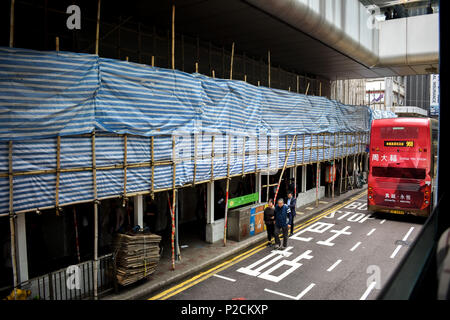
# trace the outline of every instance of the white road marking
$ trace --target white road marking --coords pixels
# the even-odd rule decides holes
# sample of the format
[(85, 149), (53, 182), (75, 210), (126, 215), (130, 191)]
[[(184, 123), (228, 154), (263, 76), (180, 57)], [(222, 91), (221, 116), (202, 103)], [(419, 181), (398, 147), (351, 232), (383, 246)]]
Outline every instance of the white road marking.
[(299, 300), (311, 289), (316, 285), (313, 283), (310, 284), (310, 285), (296, 296), (293, 296), (283, 293), (269, 289), (265, 288), (264, 291), (272, 293), (285, 297), (295, 300)]
[(401, 245), (398, 245), (394, 251), (391, 255), (390, 258), (393, 259), (401, 248)]
[(374, 280), (369, 286), (361, 297), (360, 300), (365, 300), (373, 289), (375, 288), (376, 284), (376, 283)]
[[(402, 245), (398, 245), (394, 251), (391, 255), (390, 257), (391, 259), (395, 258), (395, 257), (399, 251), (401, 249)], [(403, 237), (402, 241), (406, 241), (414, 229), (414, 227), (411, 227), (404, 237)]]
[(230, 278), (216, 274), (212, 275), (214, 276), (228, 281), (234, 282), (237, 280)]
[(367, 235), (368, 236), (370, 236), (376, 229), (377, 228), (373, 228)]
[(384, 219), (379, 223), (382, 224), (387, 220)]
[(408, 240), (407, 239), (414, 229), (414, 227), (411, 227), (408, 232), (404, 237), (402, 240), (404, 241)]
[(308, 210), (312, 210), (315, 208), (313, 207), (307, 207), (304, 209)]
[(331, 272), (336, 266), (342, 262), (342, 260), (340, 259), (338, 260), (331, 266), (326, 270), (329, 272)]
[(354, 251), (361, 243), (362, 242), (357, 242), (350, 250), (350, 251)]

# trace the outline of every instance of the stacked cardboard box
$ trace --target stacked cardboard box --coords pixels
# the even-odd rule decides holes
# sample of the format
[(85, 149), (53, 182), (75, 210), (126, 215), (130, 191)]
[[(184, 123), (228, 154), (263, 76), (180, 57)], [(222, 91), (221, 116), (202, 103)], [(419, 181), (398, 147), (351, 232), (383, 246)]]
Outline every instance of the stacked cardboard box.
[(116, 274), (117, 280), (120, 285), (127, 285), (149, 276), (155, 271), (160, 258), (159, 253), (159, 244), (161, 240), (161, 237), (157, 235), (149, 233), (138, 233), (134, 234), (117, 234), (114, 239), (113, 248), (116, 255)]

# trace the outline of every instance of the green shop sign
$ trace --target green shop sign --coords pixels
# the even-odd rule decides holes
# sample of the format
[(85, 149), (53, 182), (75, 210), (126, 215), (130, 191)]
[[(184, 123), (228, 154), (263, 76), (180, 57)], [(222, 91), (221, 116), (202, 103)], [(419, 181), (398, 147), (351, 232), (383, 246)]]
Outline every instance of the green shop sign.
[(259, 195), (258, 193), (254, 193), (250, 194), (234, 198), (228, 200), (228, 208), (232, 208), (236, 207), (253, 202), (254, 202), (258, 201)]

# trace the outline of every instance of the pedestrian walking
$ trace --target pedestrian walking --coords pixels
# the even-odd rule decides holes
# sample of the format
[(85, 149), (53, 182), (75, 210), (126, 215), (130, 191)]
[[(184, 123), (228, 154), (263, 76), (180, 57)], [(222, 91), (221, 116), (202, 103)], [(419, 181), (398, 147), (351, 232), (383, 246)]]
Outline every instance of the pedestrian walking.
[(283, 248), (287, 248), (288, 237), (289, 219), (288, 214), (289, 216), (289, 208), (285, 203), (284, 205), (284, 201), (281, 197), (277, 202), (277, 206), (275, 208), (275, 237), (276, 249), (281, 249), (281, 244), (279, 236), (282, 232), (283, 235)]
[(290, 228), (290, 232), (289, 236), (291, 236), (293, 235), (294, 227), (294, 219), (296, 215), (296, 198), (293, 197), (293, 192), (291, 191), (289, 191), (287, 200), (286, 201), (286, 205), (289, 207), (290, 211), (288, 215)]
[(266, 226), (268, 242), (267, 246), (269, 247), (273, 245), (272, 240), (273, 237), (274, 239), (275, 221), (275, 211), (273, 201), (274, 200), (270, 199), (269, 198), (268, 205), (264, 210), (264, 221)]

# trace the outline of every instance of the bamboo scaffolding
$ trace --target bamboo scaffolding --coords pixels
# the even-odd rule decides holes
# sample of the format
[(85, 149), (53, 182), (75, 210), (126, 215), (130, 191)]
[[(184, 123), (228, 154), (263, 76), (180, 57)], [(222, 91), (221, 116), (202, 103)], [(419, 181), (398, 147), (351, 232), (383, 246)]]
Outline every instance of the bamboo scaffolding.
[(230, 161), (231, 141), (231, 135), (228, 135), (228, 144), (227, 149), (228, 147), (227, 158), (227, 175), (226, 184), (225, 205), (224, 225), (223, 244), (225, 246), (226, 246), (227, 234), (227, 229), (228, 205), (229, 193), (230, 173)]
[(310, 87), (310, 83), (308, 81), (307, 87), (305, 93), (305, 95), (308, 95), (309, 87)]
[[(94, 164), (91, 166), (68, 168), (58, 168), (46, 170), (14, 171), (15, 172), (0, 173), (0, 177), (36, 175), (41, 174), (54, 174), (58, 177), (58, 174), (70, 172), (73, 173), (87, 171), (122, 169), (126, 172), (128, 168), (143, 168), (147, 167), (151, 169), (152, 175), (151, 187), (148, 190), (126, 193), (124, 182), (124, 196), (127, 197), (138, 195), (145, 195), (149, 194), (154, 196), (155, 192), (160, 192), (172, 190), (174, 188), (155, 188), (154, 171), (156, 166), (163, 166), (172, 165), (172, 161), (163, 159), (155, 162), (154, 146), (154, 137), (151, 137), (151, 157), (150, 161), (128, 164), (126, 155), (124, 155), (125, 160), (124, 164), (107, 165), (98, 167)], [(214, 177), (214, 165), (215, 159), (224, 159), (226, 155), (215, 155), (214, 150), (214, 145), (215, 135), (212, 135), (211, 164), (211, 179), (199, 181), (195, 180), (195, 184), (199, 184), (209, 182), (216, 180), (224, 179), (226, 177)], [(258, 172), (258, 156), (260, 155), (258, 137), (255, 137), (256, 145), (255, 150), (247, 150), (243, 148), (242, 157), (255, 155), (255, 166), (253, 171), (246, 172), (244, 167), (245, 174), (252, 174)], [(267, 139), (267, 185), (270, 185), (269, 180), (271, 147), (270, 146), (270, 136)], [(15, 212), (16, 214), (35, 211), (58, 208), (55, 201), (54, 205), (30, 209), (26, 209)], [(306, 164), (305, 153), (306, 135), (303, 135), (302, 158), (302, 165)], [(64, 203), (63, 206), (74, 205), (91, 202), (94, 200), (73, 201)], [(96, 195), (93, 199), (97, 201), (116, 198), (121, 195), (113, 195), (100, 198)], [(193, 157), (180, 157), (177, 162), (190, 161), (195, 161), (197, 151)], [(95, 136), (121, 136), (116, 134), (95, 133)], [(91, 137), (93, 134), (83, 134), (81, 135), (73, 135), (73, 137)], [(242, 176), (242, 172), (230, 176), (230, 178)], [(311, 145), (309, 147), (311, 155), (313, 150), (318, 148)], [(192, 183), (177, 187), (178, 188), (192, 186)], [(297, 143), (295, 147), (296, 151), (300, 150)], [(343, 142), (342, 148), (343, 150), (347, 147)], [(269, 189), (267, 189), (267, 198), (269, 194)], [(295, 167), (295, 164), (286, 167)], [(8, 216), (8, 214), (4, 214), (0, 216)], [(56, 198), (60, 199), (59, 194)], [(160, 135), (163, 136), (170, 136), (168, 135)], [(297, 161), (297, 166), (300, 164)], [(341, 169), (341, 174), (344, 172)], [(284, 149), (285, 152), (289, 150)], [(124, 134), (124, 140), (126, 139)]]

